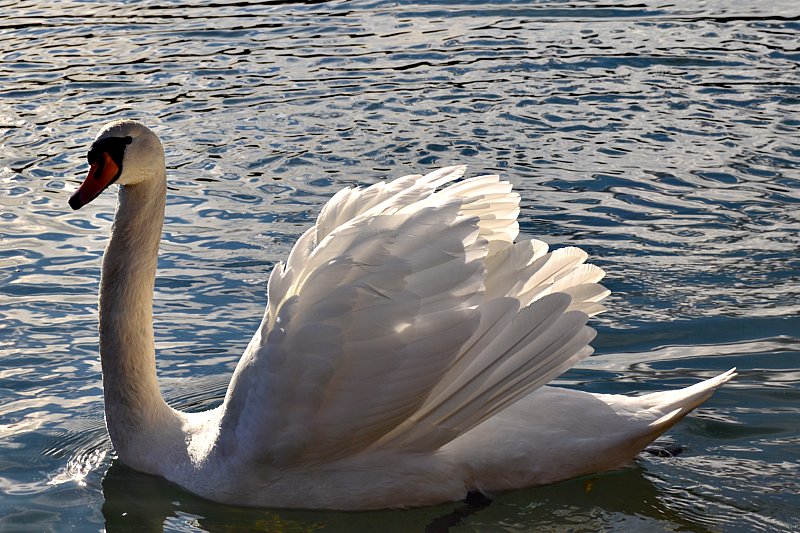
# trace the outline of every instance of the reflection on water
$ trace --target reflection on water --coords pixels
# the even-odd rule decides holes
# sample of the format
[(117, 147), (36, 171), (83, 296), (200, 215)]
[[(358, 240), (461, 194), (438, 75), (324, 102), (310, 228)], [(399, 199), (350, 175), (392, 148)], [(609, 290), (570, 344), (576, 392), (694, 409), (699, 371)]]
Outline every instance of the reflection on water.
[[(797, 57), (798, 6), (789, 1), (637, 3), (366, 1), (321, 3), (79, 2), (0, 2), (0, 389), (0, 530), (122, 530), (133, 520), (156, 531), (347, 530), (431, 530), (460, 518), (460, 530), (513, 529), (767, 531), (798, 529), (800, 334), (800, 213)], [(266, 275), (337, 189), (456, 162), (469, 164), (473, 172), (498, 171), (523, 193), (522, 230), (556, 245), (581, 245), (608, 274), (610, 310), (598, 318), (597, 356), (562, 377), (561, 383), (600, 393), (678, 387), (737, 365), (740, 377), (666, 437), (687, 450), (676, 458), (643, 457), (633, 469), (500, 496), (488, 507), (462, 514), (461, 504), (402, 512), (342, 514), (259, 511), (216, 506), (116, 463), (103, 424), (95, 313), (99, 262), (114, 210), (113, 194), (100, 197), (89, 211), (72, 214), (65, 201), (85, 172), (83, 156), (98, 126), (115, 117), (137, 117), (152, 125), (165, 141), (170, 177), (169, 203), (156, 290), (156, 329), (162, 390), (174, 406), (197, 411), (220, 403), (231, 370), (262, 313)]]
[(443, 533), (456, 526), (461, 530), (490, 531), (505, 523), (529, 524), (545, 530), (570, 525), (594, 532), (609, 522), (619, 522), (619, 526), (658, 529), (667, 523), (697, 530), (697, 521), (684, 519), (680, 513), (663, 505), (659, 499), (659, 488), (644, 476), (641, 468), (631, 468), (605, 475), (522, 491), (498, 497), (487, 506), (458, 503), (430, 508), (375, 512), (346, 513), (278, 510), (248, 510), (210, 503), (183, 492), (178, 488), (132, 470), (114, 461), (103, 480), (104, 501), (103, 512), (108, 530), (123, 529), (135, 525), (145, 531), (161, 531), (163, 524), (171, 524), (177, 529), (190, 525), (211, 532), (252, 531), (254, 526), (260, 530), (298, 532), (323, 530), (336, 532), (367, 531)]

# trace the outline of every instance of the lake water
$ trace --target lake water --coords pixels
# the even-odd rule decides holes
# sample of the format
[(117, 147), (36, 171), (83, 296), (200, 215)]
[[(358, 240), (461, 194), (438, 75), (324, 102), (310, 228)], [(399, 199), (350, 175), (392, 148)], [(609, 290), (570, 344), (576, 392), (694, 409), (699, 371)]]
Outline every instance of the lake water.
[[(0, 531), (221, 531), (798, 531), (800, 521), (800, 8), (796, 0), (725, 0), (621, 3), (510, 1), (201, 2), (167, 1), (131, 2), (0, 0)], [(170, 187), (155, 304), (158, 362), (163, 392), (173, 406), (194, 411), (220, 404), (231, 371), (263, 312), (266, 276), (337, 189), (458, 163), (470, 164), (470, 173), (500, 172), (522, 193), (521, 230), (555, 246), (580, 245), (607, 273), (608, 311), (596, 319), (596, 355), (557, 380), (562, 385), (598, 392), (641, 392), (682, 387), (735, 366), (740, 376), (658, 442), (683, 449), (675, 458), (645, 454), (620, 471), (499, 496), (488, 507), (470, 512), (461, 503), (406, 511), (355, 513), (290, 512), (234, 508), (206, 502), (161, 480), (136, 473), (117, 462), (105, 432), (96, 339), (96, 291), (101, 257), (116, 202), (109, 193), (79, 212), (70, 211), (66, 200), (86, 173), (85, 153), (101, 124), (120, 116), (141, 118), (159, 132), (166, 146)]]

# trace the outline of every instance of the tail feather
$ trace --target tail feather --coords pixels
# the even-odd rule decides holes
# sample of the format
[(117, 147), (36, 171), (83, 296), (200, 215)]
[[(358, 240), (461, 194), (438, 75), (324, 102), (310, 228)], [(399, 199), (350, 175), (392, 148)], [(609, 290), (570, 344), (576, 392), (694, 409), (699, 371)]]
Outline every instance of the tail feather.
[(679, 390), (657, 392), (642, 396), (639, 400), (651, 405), (660, 412), (665, 413), (649, 424), (657, 436), (664, 432), (701, 404), (711, 397), (718, 388), (732, 379), (737, 375), (735, 367), (720, 375)]
[(444, 449), (453, 458), (468, 466), (476, 490), (503, 491), (554, 482), (596, 472), (611, 470), (627, 463), (654, 440), (710, 397), (716, 389), (736, 376), (734, 368), (725, 373), (683, 389), (636, 396), (596, 394), (558, 387), (545, 386), (535, 391), (451, 442)]

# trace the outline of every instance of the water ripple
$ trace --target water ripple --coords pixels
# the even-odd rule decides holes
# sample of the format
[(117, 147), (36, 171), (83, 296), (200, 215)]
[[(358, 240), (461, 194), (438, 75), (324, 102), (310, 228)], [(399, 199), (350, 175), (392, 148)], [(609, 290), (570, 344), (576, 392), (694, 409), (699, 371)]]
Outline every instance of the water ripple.
[[(120, 3), (68, 0), (54, 4), (0, 0), (0, 332), (0, 451), (0, 528), (58, 530), (61, 524), (86, 524), (86, 529), (125, 527), (125, 514), (170, 530), (250, 529), (260, 520), (274, 528), (352, 530), (355, 519), (372, 529), (420, 530), (455, 511), (450, 506), (404, 514), (252, 513), (209, 504), (116, 464), (103, 425), (100, 373), (96, 350), (96, 294), (101, 255), (116, 204), (112, 194), (99, 197), (89, 211), (69, 212), (65, 200), (85, 175), (85, 153), (99, 125), (112, 118), (137, 117), (151, 124), (165, 142), (170, 178), (169, 203), (155, 296), (158, 367), (170, 403), (194, 411), (219, 404), (229, 376), (263, 310), (267, 274), (336, 190), (457, 162), (469, 164), (473, 172), (500, 172), (522, 193), (521, 230), (556, 245), (581, 245), (607, 273), (611, 310), (598, 318), (597, 356), (563, 377), (561, 382), (602, 393), (681, 386), (736, 365), (740, 378), (669, 436), (692, 447), (686, 457), (641, 460), (634, 469), (510, 495), (464, 522), (466, 528), (528, 527), (621, 530), (788, 530), (796, 526), (796, 425), (800, 356), (800, 215), (797, 50), (800, 11), (791, 1), (635, 3), (399, 0), (204, 3), (194, 0)], [(142, 508), (128, 506), (134, 492)]]

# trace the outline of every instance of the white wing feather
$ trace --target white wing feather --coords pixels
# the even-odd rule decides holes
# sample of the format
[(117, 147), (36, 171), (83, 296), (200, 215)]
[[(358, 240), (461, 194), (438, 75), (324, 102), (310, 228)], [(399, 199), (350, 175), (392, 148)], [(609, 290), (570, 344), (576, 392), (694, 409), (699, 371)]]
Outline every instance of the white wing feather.
[(464, 167), (448, 167), (423, 176), (414, 175), (360, 189), (341, 190), (324, 207), (315, 226), (299, 238), (285, 264), (275, 265), (268, 284), (268, 304), (261, 324), (236, 369), (223, 408), (219, 447), (225, 452), (278, 466), (305, 461), (322, 461), (379, 448), (433, 451), (556, 376), (592, 351), (588, 344), (595, 332), (585, 325), (589, 315), (603, 309), (596, 303), (609, 293), (598, 282), (604, 273), (596, 267), (584, 264), (587, 255), (575, 247), (548, 253), (546, 244), (536, 241), (513, 242), (518, 233), (519, 197), (497, 176), (479, 176), (444, 186), (462, 176)]

